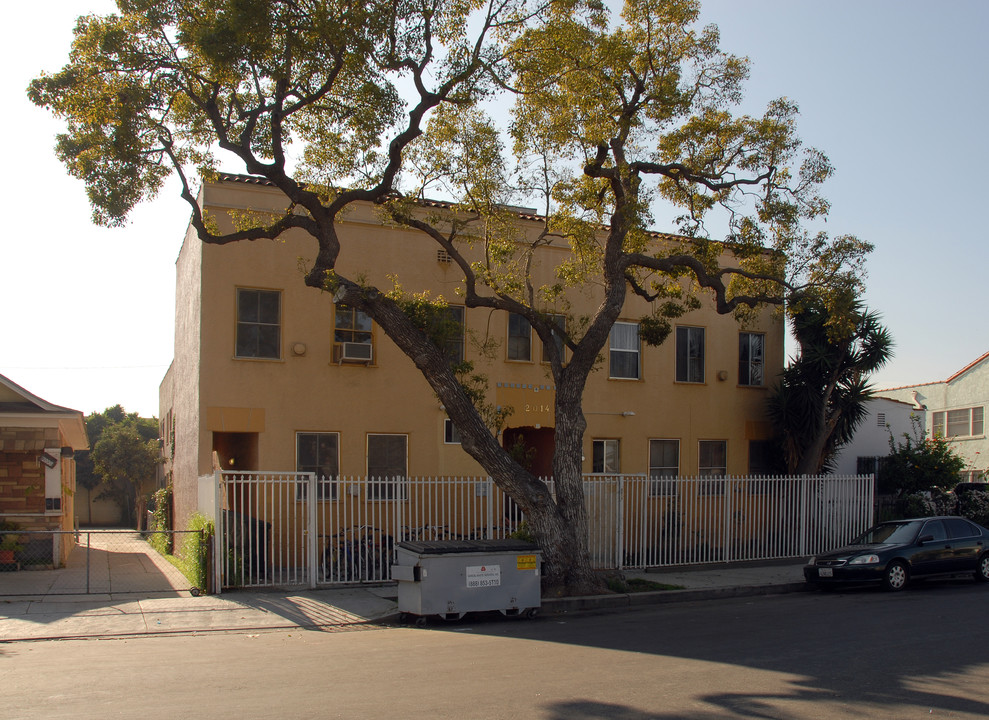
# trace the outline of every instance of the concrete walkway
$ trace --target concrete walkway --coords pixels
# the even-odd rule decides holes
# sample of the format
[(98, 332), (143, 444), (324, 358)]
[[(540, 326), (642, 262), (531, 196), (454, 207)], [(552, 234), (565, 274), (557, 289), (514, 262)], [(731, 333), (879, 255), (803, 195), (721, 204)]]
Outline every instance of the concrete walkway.
[(78, 533), (79, 541), (70, 553), (65, 567), (53, 570), (45, 569), (32, 570), (30, 565), (21, 571), (0, 573), (0, 596), (26, 596), (139, 593), (147, 595), (170, 594), (189, 589), (190, 583), (180, 570), (151, 548), (139, 532), (122, 530), (83, 530)]
[[(15, 573), (0, 573), (0, 642), (73, 638), (119, 638), (145, 635), (198, 634), (208, 632), (266, 632), (299, 628), (325, 632), (377, 627), (398, 620), (397, 587), (393, 583), (377, 587), (339, 588), (312, 591), (236, 591), (212, 596), (194, 596), (189, 591), (172, 588), (138, 592), (119, 590), (134, 585), (148, 573), (148, 562), (167, 576), (167, 568), (158, 568), (156, 562), (131, 559), (125, 562), (106, 562), (114, 591), (101, 594), (57, 595), (42, 590), (37, 595), (14, 595), (5, 576)], [(558, 615), (662, 603), (803, 591), (802, 561), (753, 566), (710, 567), (627, 573), (628, 577), (639, 577), (683, 588), (675, 590), (542, 600), (541, 615)], [(76, 580), (59, 579), (63, 590)], [(187, 586), (187, 581), (176, 582), (177, 587)]]

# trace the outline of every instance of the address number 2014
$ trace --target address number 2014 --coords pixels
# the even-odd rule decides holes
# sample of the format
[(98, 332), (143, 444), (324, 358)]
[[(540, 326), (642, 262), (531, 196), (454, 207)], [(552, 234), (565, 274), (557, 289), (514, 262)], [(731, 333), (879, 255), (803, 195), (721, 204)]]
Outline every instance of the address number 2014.
[(552, 405), (544, 404), (534, 404), (526, 403), (524, 407), (524, 411), (528, 413), (533, 412), (539, 412), (541, 413), (550, 412), (554, 409)]

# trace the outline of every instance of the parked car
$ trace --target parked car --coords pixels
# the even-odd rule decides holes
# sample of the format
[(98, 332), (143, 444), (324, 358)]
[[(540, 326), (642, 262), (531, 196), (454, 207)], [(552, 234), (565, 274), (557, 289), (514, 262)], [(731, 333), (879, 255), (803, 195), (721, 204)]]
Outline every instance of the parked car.
[(804, 568), (805, 581), (824, 588), (844, 583), (880, 583), (886, 590), (901, 591), (913, 578), (973, 574), (978, 581), (989, 581), (989, 530), (964, 518), (949, 516), (890, 521), (878, 524), (842, 548), (811, 558)]

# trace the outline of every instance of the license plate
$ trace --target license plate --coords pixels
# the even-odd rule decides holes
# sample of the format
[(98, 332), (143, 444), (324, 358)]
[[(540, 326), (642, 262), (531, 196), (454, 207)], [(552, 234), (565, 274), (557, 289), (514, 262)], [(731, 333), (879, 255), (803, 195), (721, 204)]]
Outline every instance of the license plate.
[(826, 577), (828, 578), (833, 577), (833, 568), (818, 568), (819, 577)]

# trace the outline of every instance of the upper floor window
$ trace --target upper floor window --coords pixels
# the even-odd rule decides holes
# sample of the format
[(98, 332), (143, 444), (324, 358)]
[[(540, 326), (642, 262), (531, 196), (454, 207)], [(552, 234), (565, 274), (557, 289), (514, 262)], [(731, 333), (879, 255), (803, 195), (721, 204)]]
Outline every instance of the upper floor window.
[(616, 473), (620, 472), (619, 439), (596, 439), (592, 441), (592, 472), (597, 473)]
[(444, 341), (443, 348), (452, 365), (458, 365), (464, 362), (465, 356), (465, 307), (452, 305), (447, 307), (448, 327), (444, 328)]
[(947, 437), (954, 437), (977, 436), (984, 434), (984, 407), (973, 407), (961, 409), (933, 412), (932, 428), (934, 436)]
[[(336, 481), (339, 473), (339, 433), (297, 432), (296, 436), (297, 442), (297, 472), (312, 472), (316, 475), (317, 489), (317, 498), (322, 500), (335, 498)], [(305, 498), (305, 485), (300, 484), (299, 498)]]
[(686, 382), (703, 383), (705, 379), (704, 367), (705, 363), (705, 329), (698, 327), (682, 327), (676, 327), (676, 382)]
[(762, 386), (764, 382), (764, 356), (765, 334), (744, 332), (739, 334), (739, 384), (749, 386)]
[(336, 305), (335, 309), (334, 328), (334, 351), (336, 355), (335, 360), (352, 360), (371, 361), (373, 357), (373, 337), (371, 317), (363, 311), (344, 305)]
[[(566, 315), (554, 314), (550, 316), (550, 321), (553, 326), (552, 337), (552, 343), (556, 348), (559, 356), (562, 361), (564, 354), (564, 338), (566, 326)], [(550, 345), (544, 342), (542, 350), (542, 362), (550, 362)]]
[(508, 360), (531, 361), (531, 326), (529, 322), (524, 316), (514, 313), (509, 313), (508, 320)]
[(237, 288), (237, 299), (236, 357), (247, 358), (261, 358), (276, 359), (280, 358), (281, 337), (280, 332), (280, 291)]
[(610, 338), (610, 365), (609, 378), (636, 379), (640, 378), (640, 351), (639, 328), (638, 323), (616, 322), (611, 329)]
[(444, 421), (444, 444), (461, 444), (461, 436), (459, 431), (451, 419), (447, 418)]

